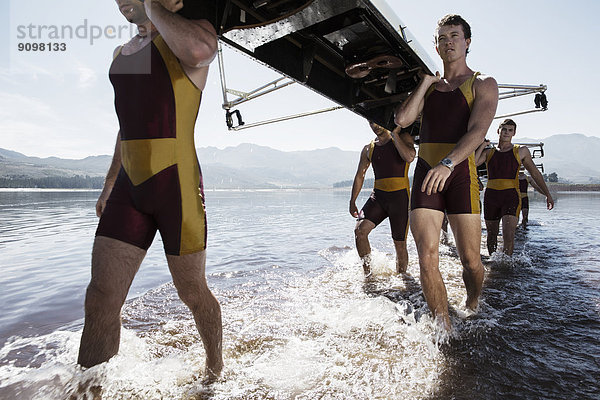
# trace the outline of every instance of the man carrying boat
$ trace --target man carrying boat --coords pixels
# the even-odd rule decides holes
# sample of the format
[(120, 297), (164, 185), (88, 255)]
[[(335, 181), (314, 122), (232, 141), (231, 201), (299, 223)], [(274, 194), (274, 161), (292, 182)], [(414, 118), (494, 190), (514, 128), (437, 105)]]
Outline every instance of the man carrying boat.
[(201, 173), (196, 155), (194, 141), (194, 126), (210, 63), (216, 55), (217, 39), (214, 27), (206, 20), (189, 20), (175, 14), (184, 4), (179, 0), (116, 0), (120, 10), (128, 21), (138, 26), (139, 34), (115, 52), (109, 75), (115, 91), (115, 106), (120, 126), (113, 159), (95, 210), (100, 218), (92, 253), (92, 274), (85, 301), (85, 323), (80, 345), (78, 363), (84, 367), (91, 367), (108, 360), (118, 352), (120, 335), (120, 312), (133, 279), (156, 233), (160, 231), (169, 268), (179, 296), (192, 312), (206, 352), (206, 378), (213, 381), (222, 371), (222, 329), (220, 305), (207, 286), (205, 275), (206, 225)]
[(484, 276), (480, 253), (481, 231), (479, 194), (474, 152), (484, 138), (496, 112), (498, 97), (498, 86), (494, 78), (473, 71), (465, 62), (471, 41), (471, 30), (469, 24), (459, 15), (447, 15), (438, 22), (435, 37), (436, 49), (443, 62), (445, 74), (425, 75), (417, 87), (396, 111), (396, 123), (402, 127), (409, 127), (421, 114), (421, 125), (419, 151), (411, 195), (411, 230), (418, 250), (421, 283), (429, 308), (436, 319), (447, 329), (451, 328), (446, 289), (439, 268), (439, 251), (440, 231), (446, 211), (463, 267), (463, 278), (467, 292), (466, 307), (473, 310), (477, 308)]
[[(384, 220), (389, 217), (390, 225), (396, 253), (396, 273), (405, 273), (408, 263), (408, 254), (406, 244), (406, 239), (408, 232), (408, 213), (409, 193), (408, 168), (416, 153), (413, 140), (408, 132), (399, 133), (400, 129), (396, 129), (392, 132), (371, 121), (370, 126), (377, 138), (363, 148), (361, 153), (358, 168), (353, 183), (349, 209), (351, 215), (358, 219), (355, 229), (355, 240), (358, 253), (363, 263), (364, 274), (368, 276), (371, 272), (371, 250), (368, 236), (372, 230)], [(356, 200), (362, 188), (366, 171), (371, 163), (375, 174), (374, 188), (368, 200), (359, 213), (356, 204)]]
[(529, 149), (525, 146), (512, 145), (512, 139), (516, 133), (516, 123), (511, 119), (505, 119), (498, 128), (499, 142), (497, 148), (487, 146), (488, 141), (484, 141), (478, 148), (475, 153), (477, 165), (486, 162), (488, 179), (484, 196), (484, 215), (487, 231), (487, 248), (490, 255), (497, 250), (497, 238), (499, 231), (500, 220), (502, 221), (503, 241), (504, 245), (503, 252), (509, 256), (513, 254), (515, 234), (521, 207), (521, 196), (519, 186), (519, 172), (522, 165), (531, 175), (534, 181), (546, 197), (547, 207), (550, 211), (554, 207), (554, 202), (541, 174), (533, 162)]

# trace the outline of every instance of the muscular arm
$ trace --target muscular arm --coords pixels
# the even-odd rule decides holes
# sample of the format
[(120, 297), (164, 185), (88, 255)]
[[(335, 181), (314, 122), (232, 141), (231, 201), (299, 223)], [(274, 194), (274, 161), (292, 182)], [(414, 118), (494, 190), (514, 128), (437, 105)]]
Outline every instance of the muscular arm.
[(356, 218), (359, 216), (358, 210), (355, 203), (358, 196), (362, 188), (364, 182), (364, 178), (367, 170), (370, 164), (368, 157), (369, 147), (369, 144), (363, 148), (361, 153), (357, 171), (354, 178), (352, 189), (350, 202), (349, 207), (349, 211), (352, 216)]
[(216, 32), (213, 26), (206, 20), (189, 20), (175, 13), (178, 10), (183, 6), (183, 2), (175, 0), (148, 0), (144, 2), (147, 14), (152, 23), (160, 33), (171, 50), (184, 66), (198, 68), (209, 65), (216, 55), (217, 47), (217, 41)]
[(423, 109), (425, 95), (430, 86), (438, 82), (441, 78), (438, 71), (435, 76), (429, 75), (425, 75), (417, 87), (402, 104), (400, 104), (396, 110), (395, 119), (396, 124), (401, 127), (408, 127), (415, 121)]
[[(490, 126), (496, 112), (498, 100), (498, 86), (494, 78), (489, 77), (480, 80), (476, 80), (474, 87), (475, 98), (470, 116), (466, 134), (460, 139), (452, 151), (446, 156), (456, 165), (465, 160), (470, 154), (474, 152), (484, 139)], [(441, 191), (451, 173), (450, 169), (440, 164), (438, 164), (428, 171), (422, 185), (421, 190), (429, 194)]]
[(494, 78), (487, 77), (481, 80), (477, 80), (475, 86), (475, 98), (470, 117), (466, 134), (460, 139), (455, 147), (447, 156), (456, 165), (465, 160), (470, 154), (474, 152), (484, 139), (496, 113), (498, 101), (498, 86)]
[(488, 153), (491, 149), (486, 149), (486, 147), (490, 142), (490, 141), (486, 139), (478, 147), (475, 151), (474, 155), (475, 163), (478, 166), (482, 164), (486, 161)]
[(398, 127), (392, 131), (392, 139), (395, 147), (401, 157), (405, 162), (410, 163), (413, 161), (416, 155), (416, 151), (414, 145), (414, 141), (411, 135), (407, 133), (400, 133), (400, 128)]
[(540, 187), (530, 176), (526, 176), (526, 178), (528, 182), (534, 189), (535, 190), (542, 194), (544, 194), (544, 191)]
[(546, 184), (543, 179), (543, 177), (535, 165), (532, 159), (531, 154), (528, 148), (524, 146), (519, 148), (519, 155), (521, 158), (523, 166), (526, 168), (535, 182), (541, 190), (539, 191), (546, 196), (547, 207), (550, 211), (554, 206), (554, 202), (549, 190)]
[(109, 197), (119, 172), (121, 167), (121, 148), (120, 131), (117, 136), (114, 153), (113, 156), (112, 161), (106, 176), (103, 189), (96, 204), (96, 214), (99, 218), (101, 216), (105, 208), (107, 199)]

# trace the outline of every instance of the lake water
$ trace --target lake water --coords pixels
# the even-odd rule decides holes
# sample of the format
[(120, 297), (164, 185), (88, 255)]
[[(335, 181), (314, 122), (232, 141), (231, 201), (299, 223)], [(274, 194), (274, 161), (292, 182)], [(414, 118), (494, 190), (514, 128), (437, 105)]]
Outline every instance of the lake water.
[[(153, 244), (133, 284), (122, 315), (123, 325), (120, 353), (107, 363), (84, 371), (75, 365), (83, 321), (83, 300), (90, 273), (90, 253), (97, 220), (93, 211), (98, 192), (0, 191), (0, 399), (65, 399), (79, 387), (102, 386), (102, 399), (600, 399), (600, 193), (560, 194), (555, 209), (549, 212), (541, 198), (531, 200), (529, 230), (518, 232), (514, 258), (485, 257), (486, 274), (480, 310), (472, 316), (463, 307), (465, 296), (460, 267), (453, 245), (442, 245), (440, 268), (447, 286), (454, 332), (449, 338), (436, 331), (420, 289), (415, 245), (409, 236), (409, 276), (395, 275), (393, 249), (387, 221), (370, 234), (375, 262), (373, 279), (365, 281), (353, 241), (354, 219), (347, 213), (349, 192), (317, 191), (207, 191), (208, 230), (207, 279), (223, 309), (225, 379), (207, 388), (201, 384), (205, 353), (190, 314), (178, 299), (170, 279), (159, 239)], [(360, 206), (369, 194), (364, 191), (359, 199)], [(481, 254), (487, 254), (483, 237)]]

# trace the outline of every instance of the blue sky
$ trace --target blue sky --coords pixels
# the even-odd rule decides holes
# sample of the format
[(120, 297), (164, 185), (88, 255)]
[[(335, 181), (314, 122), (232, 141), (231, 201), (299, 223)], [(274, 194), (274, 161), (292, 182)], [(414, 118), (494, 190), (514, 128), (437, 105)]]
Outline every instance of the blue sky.
[[(136, 33), (121, 16), (114, 1), (48, 0), (4, 0), (0, 7), (0, 147), (39, 157), (83, 158), (89, 155), (111, 154), (118, 127), (113, 105), (113, 92), (107, 76), (113, 49)], [(554, 1), (440, 1), (416, 2), (388, 0), (390, 6), (432, 58), (441, 66), (432, 43), (436, 21), (443, 15), (450, 12), (461, 14), (472, 26), (473, 40), (468, 60), (470, 67), (495, 77), (499, 83), (548, 85), (549, 111), (514, 117), (518, 124), (517, 136), (542, 140), (554, 134), (581, 133), (590, 136), (600, 136), (596, 121), (597, 101), (600, 85), (595, 71), (600, 62), (595, 39), (600, 33), (596, 19), (600, 12), (600, 2), (592, 0)], [(307, 150), (334, 146), (346, 150), (358, 150), (371, 139), (372, 133), (362, 118), (346, 110), (342, 110), (237, 132), (228, 131), (225, 124), (217, 62), (212, 65), (196, 127), (196, 147), (213, 146), (222, 148), (243, 143), (253, 143), (283, 150)], [(246, 121), (251, 122), (335, 105), (298, 84), (274, 94), (239, 107)], [(228, 87), (248, 91), (279, 76), (274, 72), (225, 47), (224, 53)], [(39, 28), (47, 38), (51, 26), (70, 26), (74, 36), (50, 40), (54, 43), (66, 43), (65, 51), (18, 51), (18, 45), (37, 42)], [(499, 113), (533, 108), (532, 96), (500, 102)], [(488, 133), (488, 138), (496, 138), (495, 123)]]

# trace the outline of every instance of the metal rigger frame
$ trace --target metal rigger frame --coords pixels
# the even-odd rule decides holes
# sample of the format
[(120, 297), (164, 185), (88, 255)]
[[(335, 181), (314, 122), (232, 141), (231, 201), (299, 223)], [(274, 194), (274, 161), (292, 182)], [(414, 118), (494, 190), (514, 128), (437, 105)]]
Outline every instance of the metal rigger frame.
[[(543, 111), (548, 110), (548, 101), (545, 92), (548, 89), (546, 85), (540, 84), (539, 86), (523, 85), (499, 84), (499, 100), (507, 99), (530, 94), (535, 94), (534, 101), (534, 108), (527, 110), (511, 113), (495, 116), (494, 119), (507, 118), (513, 116)], [(542, 158), (544, 155), (543, 142), (538, 143), (514, 143), (522, 146), (526, 146), (532, 149), (532, 159)], [(535, 165), (543, 174), (544, 170), (543, 163), (536, 163)]]
[(527, 110), (511, 113), (495, 116), (494, 119), (506, 118), (508, 117), (547, 110), (548, 102), (545, 92), (548, 86), (541, 84), (537, 86), (527, 85), (499, 84), (498, 87), (500, 91), (499, 94), (499, 100), (507, 99), (525, 95), (534, 94), (535, 92), (534, 102), (535, 108)]
[[(219, 42), (218, 55), (218, 60), (220, 72), (220, 76), (223, 98), (223, 108), (226, 112), (226, 122), (228, 129), (236, 131), (273, 123), (304, 117), (341, 109), (345, 107), (339, 106), (335, 106), (308, 112), (300, 113), (252, 123), (245, 123), (242, 118), (239, 110), (232, 110), (233, 107), (286, 87), (296, 83), (294, 80), (283, 76), (273, 81), (263, 85), (249, 92), (244, 92), (233, 89), (227, 88), (222, 50), (222, 46)], [(231, 94), (238, 97), (230, 101), (228, 95)], [(236, 117), (237, 125), (234, 125), (234, 116)]]
[[(229, 130), (237, 131), (250, 128), (284, 121), (337, 110), (344, 108), (343, 106), (334, 106), (322, 109), (284, 116), (272, 119), (257, 122), (249, 123), (244, 122), (239, 110), (233, 110), (234, 107), (267, 94), (271, 93), (296, 83), (294, 80), (283, 76), (259, 87), (249, 92), (244, 92), (227, 87), (225, 70), (222, 49), (222, 45), (219, 41), (218, 56), (218, 60), (223, 99), (222, 107), (226, 112), (226, 123)], [(548, 102), (545, 92), (548, 86), (541, 84), (537, 86), (529, 85), (499, 84), (499, 100), (503, 100), (525, 95), (535, 94), (534, 101), (535, 108), (527, 110), (500, 115), (495, 116), (494, 119), (506, 118), (508, 117), (547, 110)], [(234, 100), (229, 100), (229, 94), (237, 96)], [(539, 157), (543, 157), (543, 149), (542, 153)]]

